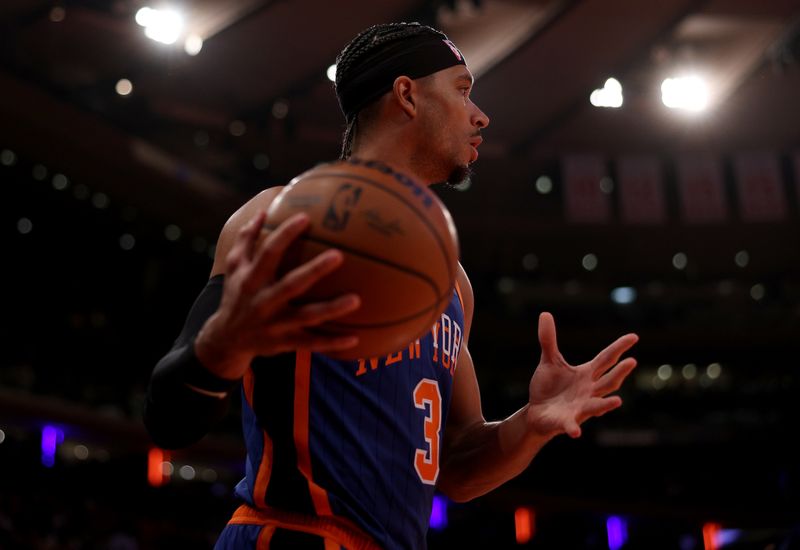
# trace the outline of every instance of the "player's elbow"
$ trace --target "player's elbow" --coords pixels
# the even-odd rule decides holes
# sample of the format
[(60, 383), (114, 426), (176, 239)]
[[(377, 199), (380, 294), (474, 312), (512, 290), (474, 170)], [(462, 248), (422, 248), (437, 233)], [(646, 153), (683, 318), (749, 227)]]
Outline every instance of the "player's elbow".
[(167, 450), (176, 450), (186, 446), (190, 443), (180, 441), (172, 434), (167, 432), (160, 427), (155, 425), (152, 423), (145, 420), (145, 427), (151, 441), (156, 447)]
[(165, 450), (176, 450), (185, 448), (199, 441), (205, 434), (189, 434), (189, 436), (171, 431), (145, 423), (145, 425), (151, 441), (158, 447)]
[(470, 501), (474, 499), (478, 495), (472, 495), (462, 491), (442, 491), (443, 494), (450, 500), (457, 503), (465, 503)]
[(188, 446), (189, 443), (178, 441), (168, 435), (163, 434), (159, 432), (148, 429), (148, 433), (153, 444), (160, 449), (169, 450), (178, 450)]
[(143, 420), (144, 425), (151, 442), (156, 446), (162, 449), (169, 450), (175, 450), (183, 447), (182, 442), (177, 439), (174, 433), (164, 429), (163, 425), (159, 422), (150, 414), (145, 413)]
[(454, 479), (448, 476), (440, 476), (437, 485), (437, 490), (446, 496), (451, 501), (459, 503), (464, 503), (472, 500), (484, 493), (478, 492), (469, 486)]
[(146, 398), (143, 413), (143, 422), (146, 430), (152, 442), (158, 447), (167, 450), (173, 450), (185, 448), (196, 442), (204, 436), (206, 431), (191, 430), (191, 424), (174, 422), (169, 415), (158, 412), (157, 408), (150, 400)]

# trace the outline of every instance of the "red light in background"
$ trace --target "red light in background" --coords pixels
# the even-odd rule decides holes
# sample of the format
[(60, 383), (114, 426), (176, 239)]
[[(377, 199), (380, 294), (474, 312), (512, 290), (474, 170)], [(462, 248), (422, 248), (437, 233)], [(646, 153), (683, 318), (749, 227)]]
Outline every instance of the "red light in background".
[(168, 452), (158, 448), (154, 447), (148, 451), (148, 483), (153, 487), (159, 487), (165, 483), (168, 479), (164, 472), (163, 463), (169, 460)]
[(718, 550), (717, 538), (721, 528), (720, 524), (714, 523), (705, 523), (702, 528), (704, 545), (704, 550)]
[(535, 512), (532, 508), (520, 507), (515, 510), (515, 522), (516, 540), (518, 544), (524, 544), (530, 541), (535, 532)]

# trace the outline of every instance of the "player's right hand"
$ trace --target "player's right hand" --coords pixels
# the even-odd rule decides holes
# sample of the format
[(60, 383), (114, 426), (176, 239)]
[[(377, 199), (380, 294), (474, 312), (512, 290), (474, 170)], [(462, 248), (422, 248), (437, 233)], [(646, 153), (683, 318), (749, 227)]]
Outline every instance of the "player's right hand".
[(353, 335), (323, 335), (308, 329), (352, 312), (360, 306), (360, 298), (354, 294), (347, 294), (329, 301), (312, 303), (297, 306), (292, 303), (317, 282), (341, 265), (344, 256), (337, 250), (328, 250), (282, 276), (278, 275), (278, 268), (288, 247), (308, 227), (308, 216), (300, 213), (286, 220), (264, 238), (260, 238), (266, 214), (262, 210), (240, 229), (225, 260), (225, 277), (223, 294), (219, 308), (206, 322), (195, 340), (195, 351), (201, 363), (218, 376), (230, 379), (237, 379), (243, 376), (253, 358), (260, 355), (267, 356), (300, 349), (309, 349), (322, 352), (343, 350), (356, 346), (359, 340)]

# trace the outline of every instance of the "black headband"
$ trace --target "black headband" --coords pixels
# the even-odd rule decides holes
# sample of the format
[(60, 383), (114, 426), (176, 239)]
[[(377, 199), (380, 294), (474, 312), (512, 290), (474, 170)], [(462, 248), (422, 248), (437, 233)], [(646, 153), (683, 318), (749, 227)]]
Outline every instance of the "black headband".
[(454, 44), (443, 35), (430, 33), (411, 37), (388, 44), (372, 54), (366, 56), (347, 71), (354, 76), (339, 83), (336, 90), (340, 106), (348, 121), (365, 106), (374, 101), (392, 88), (395, 79), (399, 76), (407, 76), (412, 79), (420, 78), (457, 65), (466, 65), (464, 57)]

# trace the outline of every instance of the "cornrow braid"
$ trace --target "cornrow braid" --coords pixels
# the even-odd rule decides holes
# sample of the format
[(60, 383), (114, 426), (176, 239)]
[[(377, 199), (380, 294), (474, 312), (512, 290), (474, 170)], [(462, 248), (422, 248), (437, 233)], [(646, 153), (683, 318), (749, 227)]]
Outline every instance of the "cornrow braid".
[[(403, 22), (374, 25), (361, 32), (347, 44), (336, 58), (336, 68), (335, 85), (337, 89), (351, 77), (352, 68), (362, 59), (390, 43), (407, 38), (424, 34), (435, 34), (445, 39), (446, 35), (430, 27), (416, 22), (410, 23)], [(358, 112), (347, 117), (343, 138), (340, 159), (346, 159), (351, 156), (353, 145), (358, 128)]]

